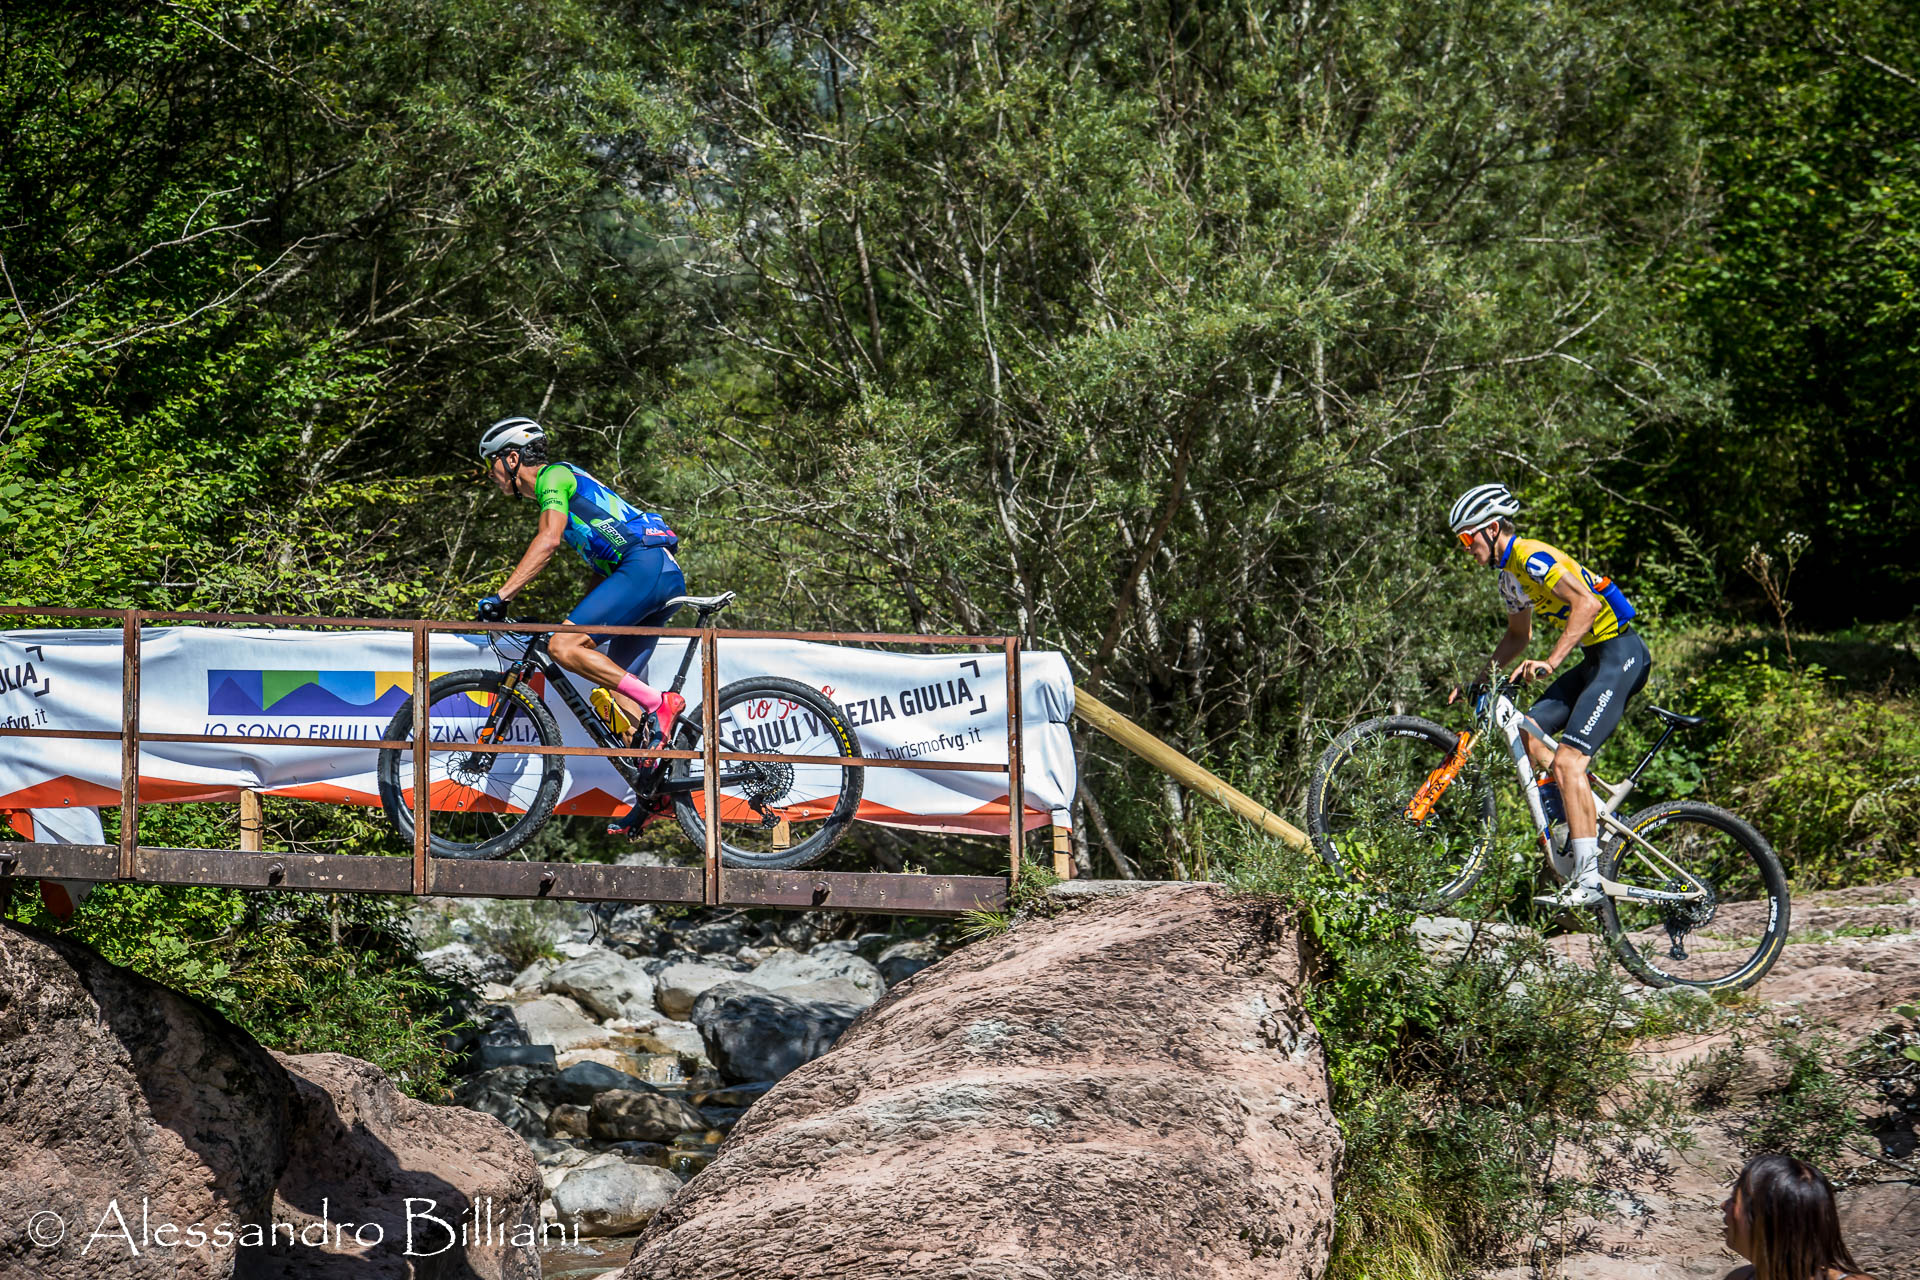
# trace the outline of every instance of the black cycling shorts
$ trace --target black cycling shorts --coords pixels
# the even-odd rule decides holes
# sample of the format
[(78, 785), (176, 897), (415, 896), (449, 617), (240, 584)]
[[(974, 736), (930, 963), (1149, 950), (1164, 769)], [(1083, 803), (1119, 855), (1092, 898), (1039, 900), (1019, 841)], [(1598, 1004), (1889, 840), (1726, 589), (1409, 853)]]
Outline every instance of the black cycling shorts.
[(1583, 648), (1581, 662), (1558, 676), (1528, 713), (1543, 730), (1591, 758), (1617, 727), (1629, 700), (1645, 685), (1651, 665), (1651, 653), (1637, 632), (1631, 631)]

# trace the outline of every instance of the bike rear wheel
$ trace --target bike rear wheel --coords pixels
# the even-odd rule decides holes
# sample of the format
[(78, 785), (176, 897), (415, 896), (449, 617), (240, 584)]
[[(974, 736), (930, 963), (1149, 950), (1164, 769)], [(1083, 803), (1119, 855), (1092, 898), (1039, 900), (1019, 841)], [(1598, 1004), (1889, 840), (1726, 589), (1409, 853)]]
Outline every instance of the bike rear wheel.
[[(843, 835), (858, 809), (864, 785), (864, 769), (856, 765), (720, 761), (721, 849), (725, 865), (759, 869), (789, 869), (808, 865), (826, 854)], [(802, 683), (778, 677), (756, 677), (729, 684), (718, 693), (716, 722), (720, 751), (758, 754), (856, 757), (860, 751), (841, 710), (821, 692)], [(706, 838), (704, 768), (701, 760), (672, 760), (669, 771), (677, 817), (688, 838), (704, 850)], [(688, 708), (675, 731), (675, 749), (700, 750), (704, 724), (701, 708)]]
[(1683, 985), (1705, 990), (1740, 990), (1756, 984), (1772, 966), (1786, 943), (1790, 911), (1786, 873), (1765, 838), (1736, 815), (1707, 804), (1680, 801), (1652, 806), (1625, 819), (1625, 826), (1652, 845), (1652, 849), (1613, 833), (1601, 850), (1600, 867), (1603, 877), (1634, 887), (1680, 892), (1703, 887), (1707, 895), (1699, 902), (1663, 903), (1612, 897), (1595, 909), (1605, 938), (1628, 970), (1652, 987)]
[[(550, 817), (564, 784), (564, 766), (561, 756), (433, 750), (429, 752), (429, 849), (436, 856), (466, 859), (497, 859), (523, 847)], [(429, 728), (434, 742), (472, 742), (503, 696), (508, 699), (498, 724), (498, 741), (518, 745), (562, 746), (562, 735), (550, 711), (524, 683), (502, 696), (503, 671), (469, 668), (436, 678), (431, 682)], [(410, 847), (414, 838), (413, 794), (414, 771), (412, 751), (390, 748), (380, 750), (377, 771), (382, 806), (395, 830)], [(412, 698), (398, 709), (383, 737), (411, 742), (414, 735)]]
[(1385, 891), (1394, 904), (1422, 910), (1461, 898), (1483, 873), (1494, 835), (1495, 799), (1483, 776), (1470, 767), (1462, 771), (1440, 796), (1429, 816), (1417, 821), (1407, 816), (1408, 805), (1435, 770), (1448, 762), (1458, 745), (1457, 733), (1418, 717), (1392, 716), (1365, 721), (1342, 733), (1316, 763), (1308, 793), (1308, 834), (1323, 860), (1361, 883)]

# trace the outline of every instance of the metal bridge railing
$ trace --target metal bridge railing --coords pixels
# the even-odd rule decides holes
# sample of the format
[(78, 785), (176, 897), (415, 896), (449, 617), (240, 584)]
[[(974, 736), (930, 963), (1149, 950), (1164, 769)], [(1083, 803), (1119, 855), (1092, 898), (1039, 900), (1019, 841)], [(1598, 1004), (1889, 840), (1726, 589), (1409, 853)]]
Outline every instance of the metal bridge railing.
[[(868, 912), (947, 914), (1002, 905), (1019, 875), (1025, 831), (1018, 637), (631, 627), (526, 623), (468, 623), (288, 615), (226, 614), (6, 606), (0, 617), (118, 620), (122, 631), (122, 711), (119, 731), (0, 727), (0, 735), (121, 742), (121, 822), (118, 846), (0, 843), (0, 885), (31, 878), (427, 895), (581, 899), (749, 906), (822, 907)], [(141, 631), (147, 623), (180, 623), (405, 631), (412, 635), (414, 739), (328, 740), (334, 748), (411, 749), (414, 775), (414, 844), (409, 870), (396, 857), (173, 848), (141, 844), (139, 763), (142, 743), (231, 743), (220, 735), (143, 732), (140, 726)], [(1008, 705), (1005, 763), (746, 753), (720, 750), (716, 723), (718, 644), (735, 639), (773, 639), (927, 647), (981, 646), (1005, 652)], [(855, 764), (862, 767), (1000, 773), (1008, 777), (1008, 875), (1003, 877), (760, 870), (722, 866), (718, 790), (722, 761)], [(430, 742), (429, 636), (436, 632), (565, 633), (686, 638), (701, 644), (703, 737), (700, 751)], [(430, 857), (429, 751), (489, 751), (547, 755), (702, 759), (706, 786), (706, 844), (702, 868), (650, 867), (579, 863), (477, 862)], [(314, 746), (313, 740), (296, 737), (249, 736), (251, 745)]]

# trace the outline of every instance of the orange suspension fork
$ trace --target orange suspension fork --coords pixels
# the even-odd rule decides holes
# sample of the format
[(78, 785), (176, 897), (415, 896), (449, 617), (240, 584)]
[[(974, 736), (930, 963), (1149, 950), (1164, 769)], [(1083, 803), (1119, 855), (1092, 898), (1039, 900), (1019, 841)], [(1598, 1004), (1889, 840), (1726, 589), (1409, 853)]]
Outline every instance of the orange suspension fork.
[(1470, 752), (1474, 736), (1471, 731), (1462, 731), (1453, 752), (1443, 764), (1433, 770), (1405, 809), (1407, 818), (1416, 822), (1424, 821), (1430, 815), (1440, 799), (1462, 769)]

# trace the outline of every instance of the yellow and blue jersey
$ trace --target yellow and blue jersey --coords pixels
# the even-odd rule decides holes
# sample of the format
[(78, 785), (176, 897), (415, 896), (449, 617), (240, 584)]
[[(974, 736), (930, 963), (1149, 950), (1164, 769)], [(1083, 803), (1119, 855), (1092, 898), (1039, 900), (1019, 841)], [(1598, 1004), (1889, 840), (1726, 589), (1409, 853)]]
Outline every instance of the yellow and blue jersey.
[(1582, 642), (1583, 647), (1609, 640), (1626, 630), (1626, 625), (1637, 612), (1611, 578), (1595, 576), (1567, 554), (1541, 541), (1513, 536), (1498, 562), (1500, 594), (1510, 615), (1530, 611), (1537, 616), (1551, 621), (1564, 630), (1569, 621), (1572, 606), (1554, 593), (1553, 588), (1566, 574), (1577, 574), (1603, 606)]

